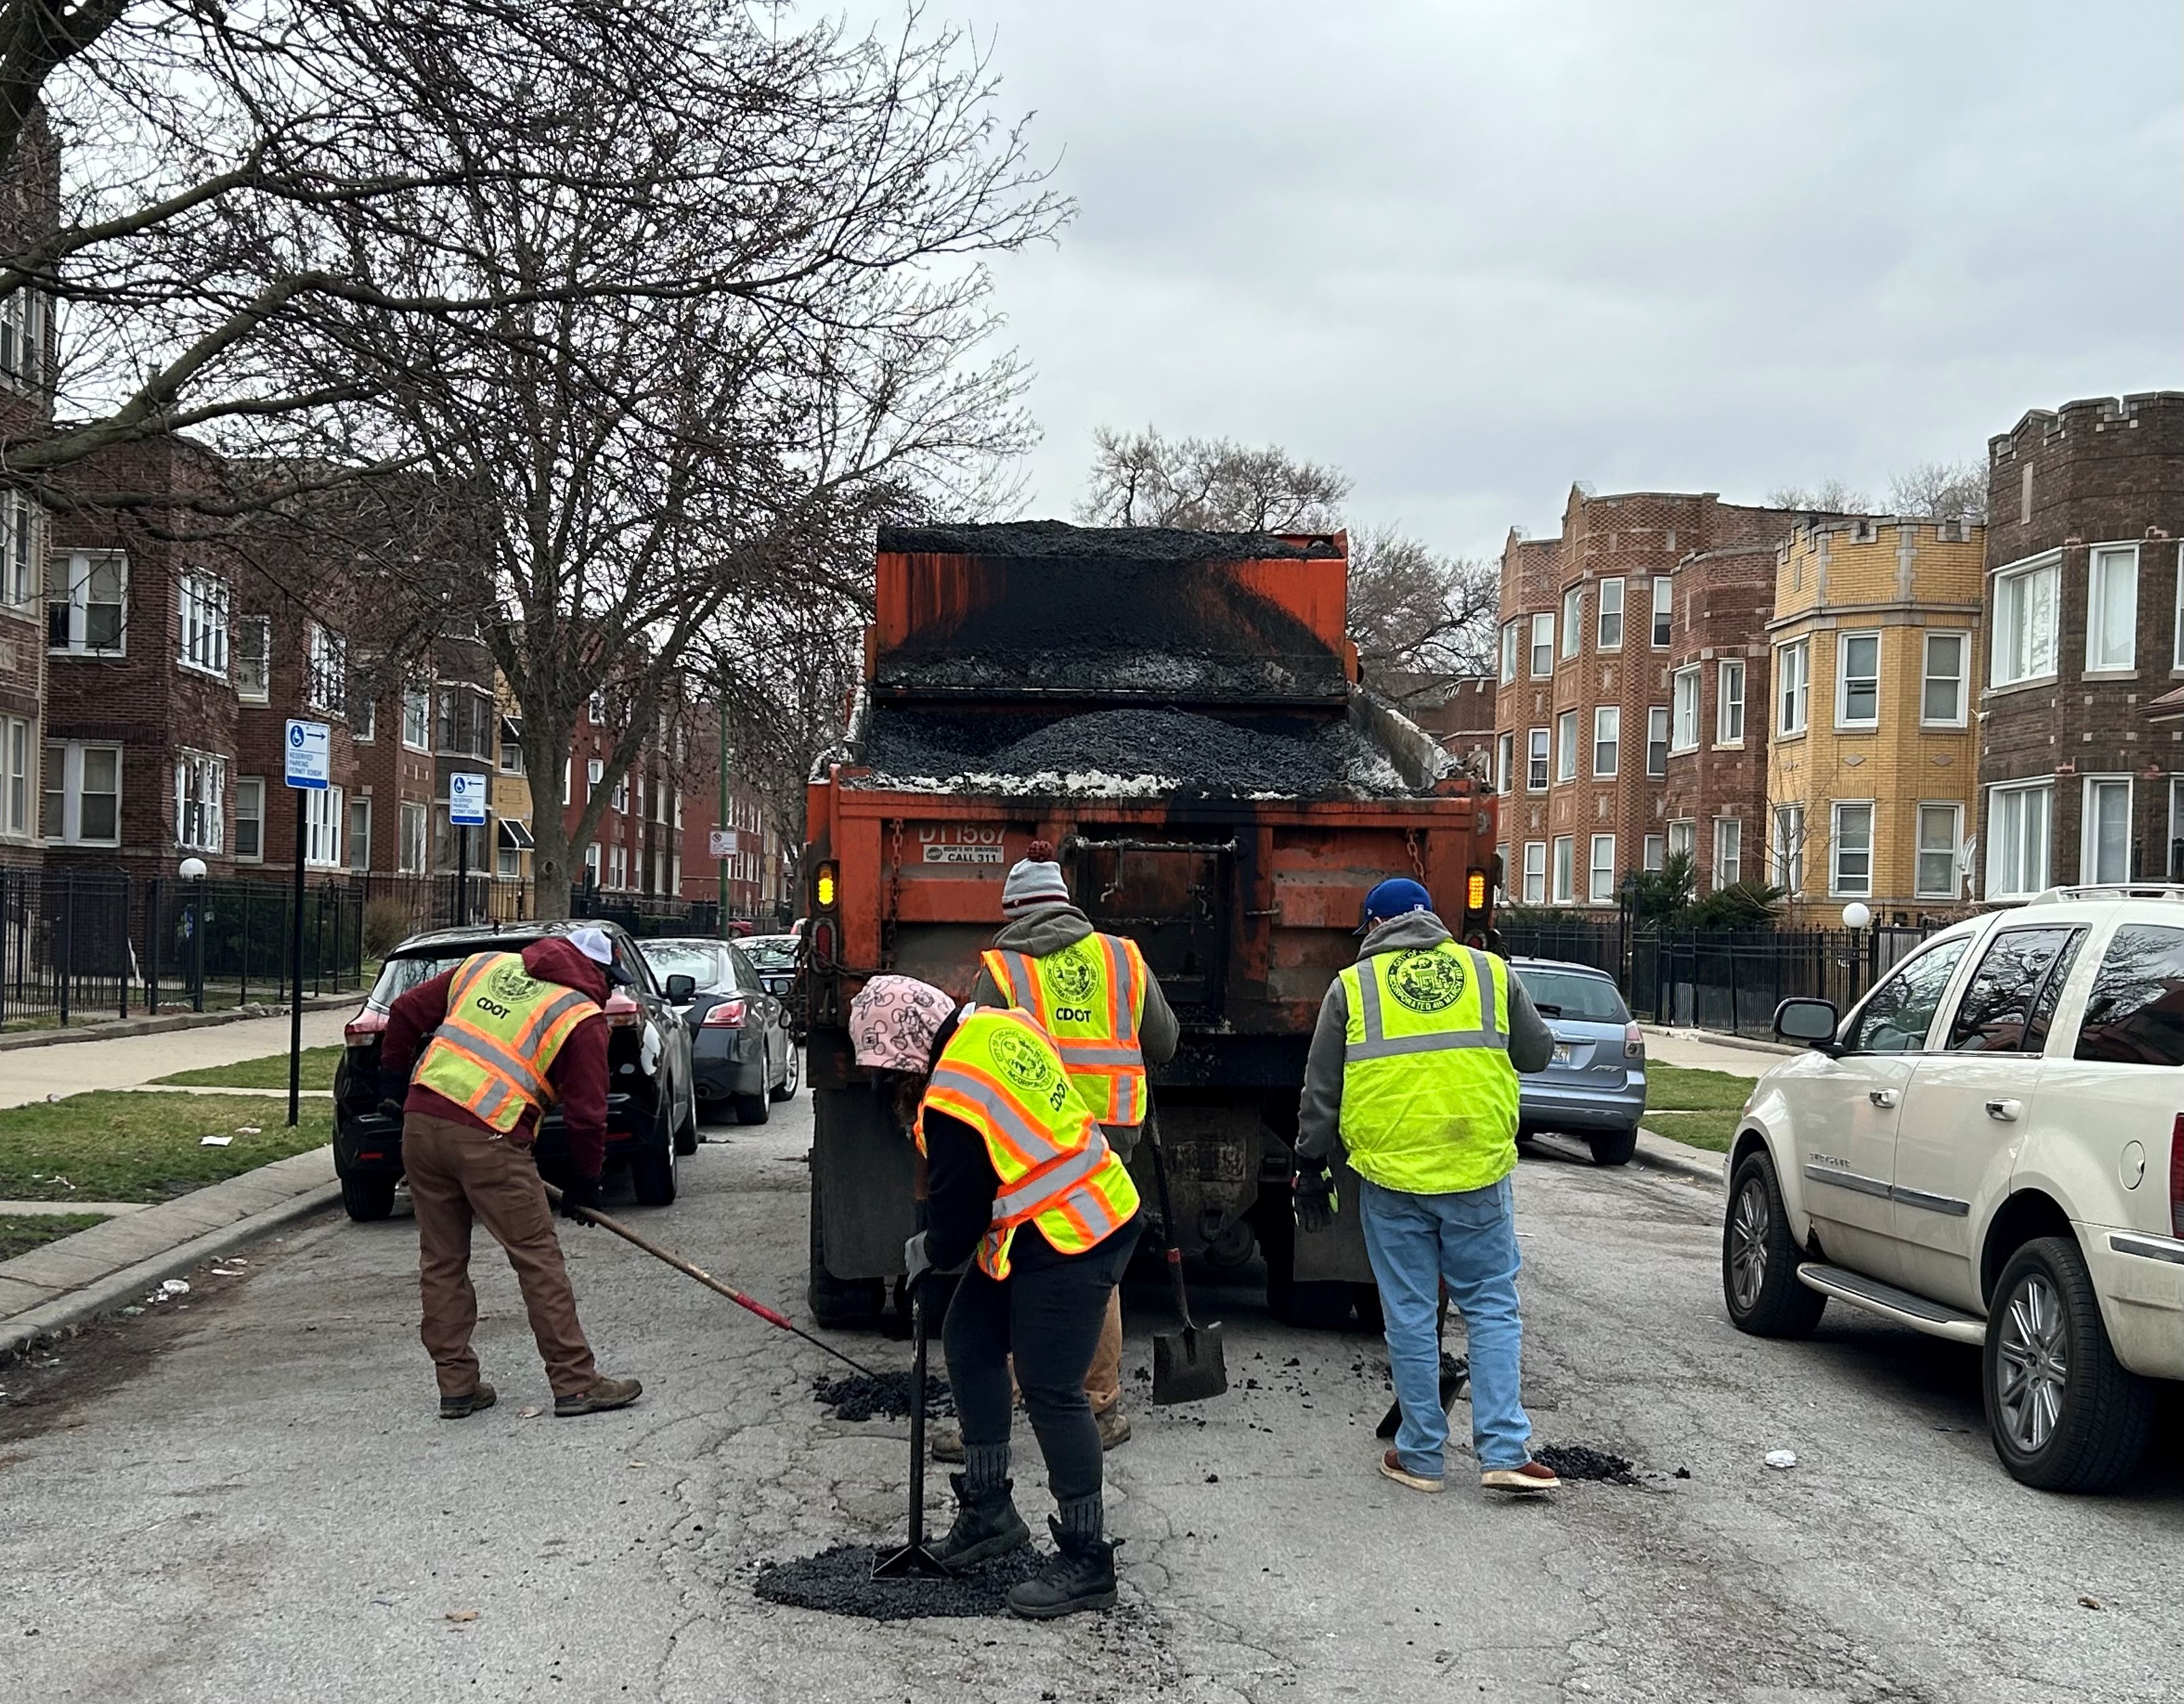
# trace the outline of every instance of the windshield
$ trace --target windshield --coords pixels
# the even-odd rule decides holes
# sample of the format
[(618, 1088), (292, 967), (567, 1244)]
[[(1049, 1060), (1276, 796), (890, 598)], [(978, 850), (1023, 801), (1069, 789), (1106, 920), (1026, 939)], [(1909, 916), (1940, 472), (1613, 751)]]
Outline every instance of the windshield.
[(397, 999), (411, 989), (461, 963), (465, 955), (417, 956), (386, 961), (368, 998), (368, 1004), (383, 1009), (389, 1008)]
[(763, 972), (791, 971), (794, 968), (797, 938), (792, 935), (771, 935), (749, 938), (738, 943), (740, 949), (757, 969)]
[(700, 990), (713, 991), (733, 986), (727, 957), (719, 947), (710, 944), (681, 941), (648, 941), (640, 944), (644, 956), (660, 978), (678, 974), (692, 976)]
[(1544, 1016), (1559, 1016), (1568, 1020), (1621, 1024), (1629, 1022), (1629, 1012), (1615, 985), (1603, 978), (1574, 972), (1527, 967), (1518, 970), (1518, 979)]

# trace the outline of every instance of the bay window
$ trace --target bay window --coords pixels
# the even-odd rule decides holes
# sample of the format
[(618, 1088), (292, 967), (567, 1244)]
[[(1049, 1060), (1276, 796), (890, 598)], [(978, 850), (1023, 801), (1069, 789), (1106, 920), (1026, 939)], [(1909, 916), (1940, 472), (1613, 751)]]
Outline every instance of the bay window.
[(1610, 833), (1591, 835), (1588, 877), (1588, 897), (1593, 903), (1613, 902), (1615, 897), (1615, 836)]
[(1601, 580), (1598, 586), (1596, 647), (1602, 651), (1619, 650), (1623, 643), (1624, 607), (1625, 581), (1618, 577)]
[(2049, 883), (2053, 782), (2046, 780), (2029, 784), (1992, 786), (1989, 791), (1986, 899), (2027, 898), (2045, 889)]
[(1873, 805), (1869, 802), (1837, 802), (1832, 808), (1830, 894), (1841, 897), (1869, 897), (1872, 892), (1872, 842)]
[(1528, 673), (1534, 679), (1546, 678), (1552, 675), (1553, 665), (1554, 618), (1553, 614), (1543, 612), (1532, 615)]
[(2130, 777), (2092, 776), (2083, 781), (2083, 804), (2080, 881), (2087, 883), (2120, 883), (2131, 880), (2131, 782)]
[(205, 571), (185, 568), (179, 580), (180, 665), (223, 679), (226, 677), (228, 659), (230, 587), (226, 579)]
[(1569, 836), (1557, 837), (1552, 843), (1552, 900), (1557, 905), (1569, 905), (1574, 899), (1574, 838)]
[(1793, 898), (1802, 893), (1805, 812), (1802, 804), (1779, 806), (1773, 813), (1773, 836), (1770, 849), (1770, 880)]
[[(330, 715), (341, 715), (346, 712), (348, 686), (346, 638), (316, 621), (308, 621), (307, 677), (307, 702), (311, 709)], [(334, 842), (339, 842), (339, 822), (332, 830)]]
[(217, 756), (185, 750), (177, 755), (175, 766), (175, 835), (176, 846), (183, 849), (220, 854), (225, 849), (223, 813), (226, 774), (226, 760)]
[(1556, 778), (1558, 782), (1574, 782), (1578, 777), (1577, 713), (1574, 710), (1561, 712), (1557, 718), (1557, 750)]
[(1700, 671), (1696, 666), (1678, 671), (1672, 678), (1673, 732), (1670, 750), (1675, 754), (1696, 749), (1699, 743)]
[(1743, 740), (1745, 703), (1745, 665), (1742, 660), (1723, 660), (1718, 665), (1717, 743), (1724, 745), (1741, 745)]
[(1961, 806), (1953, 802), (1919, 805), (1917, 814), (1916, 868), (1914, 877), (1914, 897), (1953, 900), (1960, 896), (1958, 869), (1961, 839)]
[(239, 700), (263, 704), (270, 700), (270, 617), (265, 615), (242, 616), (236, 623), (235, 686)]
[(240, 861), (260, 861), (264, 855), (265, 795), (265, 781), (261, 777), (241, 777), (236, 781), (233, 831), (234, 856)]
[(1673, 582), (1669, 576), (1657, 576), (1652, 580), (1652, 647), (1657, 649), (1668, 649), (1671, 642), (1673, 603)]
[(1529, 792), (1545, 792), (1548, 789), (1550, 777), (1550, 732), (1546, 727), (1529, 729), (1528, 736), (1528, 767), (1526, 790)]
[(1584, 595), (1582, 584), (1568, 588), (1563, 594), (1562, 608), (1563, 635), (1561, 655), (1565, 660), (1578, 657), (1581, 649)]
[(1809, 671), (1809, 641), (1802, 639), (1777, 648), (1775, 660), (1778, 707), (1777, 732), (1787, 736), (1804, 733), (1808, 725)]
[(307, 866), (326, 869), (343, 868), (342, 844), (345, 809), (343, 790), (337, 787), (302, 790), (304, 805), (304, 857)]
[(1647, 732), (1646, 775), (1652, 778), (1665, 777), (1669, 742), (1669, 709), (1665, 706), (1652, 706), (1647, 710)]
[(1527, 905), (1540, 905), (1545, 902), (1547, 846), (1545, 841), (1534, 841), (1524, 844), (1523, 856), (1523, 900)]
[(2131, 670), (2134, 667), (2137, 598), (2138, 549), (2135, 544), (2095, 546), (2089, 554), (2086, 667), (2089, 671)]
[(1994, 578), (1993, 611), (1990, 686), (2001, 687), (2055, 674), (2057, 667), (2060, 552), (2053, 552), (1998, 571)]
[(44, 745), (42, 767), (42, 796), (41, 836), (50, 843), (73, 845), (114, 845), (119, 843), (119, 808), (121, 774), (121, 748), (117, 744), (103, 744), (76, 741), (53, 741)]
[(1712, 875), (1713, 884), (1717, 889), (1741, 882), (1741, 821), (1736, 818), (1717, 818), (1713, 824), (1714, 839)]
[(1878, 632), (1839, 633), (1836, 643), (1837, 677), (1836, 726), (1845, 729), (1874, 728), (1878, 726), (1880, 635)]
[(1966, 720), (1966, 685), (1969, 634), (1955, 632), (1930, 632), (1925, 636), (1922, 674), (1921, 722), (1925, 726), (1964, 727)]
[(1613, 705), (1596, 706), (1594, 714), (1592, 773), (1595, 778), (1613, 778), (1618, 774), (1619, 761), (1619, 708)]
[(128, 565), (125, 554), (119, 552), (89, 551), (56, 554), (48, 559), (47, 582), (47, 643), (51, 650), (75, 654), (124, 654)]

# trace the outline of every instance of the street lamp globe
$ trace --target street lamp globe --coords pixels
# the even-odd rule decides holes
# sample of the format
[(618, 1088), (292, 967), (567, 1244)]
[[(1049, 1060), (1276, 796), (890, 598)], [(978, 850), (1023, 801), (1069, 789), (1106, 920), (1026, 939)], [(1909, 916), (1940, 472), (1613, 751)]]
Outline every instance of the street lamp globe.
[(201, 880), (208, 876), (208, 866), (203, 859), (194, 856), (182, 860), (179, 868), (179, 874), (184, 880)]
[(1853, 931), (1864, 929), (1872, 921), (1872, 913), (1869, 906), (1861, 902), (1854, 901), (1844, 906), (1841, 916), (1842, 922), (1847, 928)]

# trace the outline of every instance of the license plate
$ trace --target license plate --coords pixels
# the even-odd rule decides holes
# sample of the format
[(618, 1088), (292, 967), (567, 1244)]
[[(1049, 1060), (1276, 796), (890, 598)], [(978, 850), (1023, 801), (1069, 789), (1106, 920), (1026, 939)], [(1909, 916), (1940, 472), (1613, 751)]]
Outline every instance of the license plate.
[(1556, 1044), (1552, 1050), (1552, 1064), (1556, 1066), (1568, 1066), (1573, 1061), (1573, 1047), (1568, 1044)]

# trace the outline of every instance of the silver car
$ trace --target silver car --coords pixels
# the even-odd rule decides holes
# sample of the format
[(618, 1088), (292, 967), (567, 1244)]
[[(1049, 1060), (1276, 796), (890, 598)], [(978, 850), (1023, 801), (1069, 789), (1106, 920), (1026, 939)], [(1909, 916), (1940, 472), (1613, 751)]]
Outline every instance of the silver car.
[(1552, 1032), (1554, 1042), (1552, 1062), (1545, 1072), (1520, 1078), (1520, 1136), (1550, 1131), (1580, 1137), (1587, 1143), (1598, 1165), (1624, 1165), (1633, 1155), (1646, 1095), (1644, 1036), (1610, 977), (1587, 966), (1557, 961), (1519, 958), (1510, 966)]

